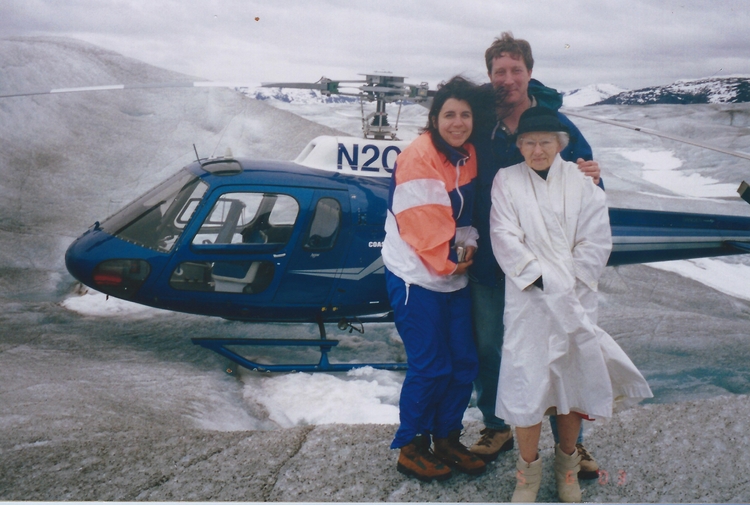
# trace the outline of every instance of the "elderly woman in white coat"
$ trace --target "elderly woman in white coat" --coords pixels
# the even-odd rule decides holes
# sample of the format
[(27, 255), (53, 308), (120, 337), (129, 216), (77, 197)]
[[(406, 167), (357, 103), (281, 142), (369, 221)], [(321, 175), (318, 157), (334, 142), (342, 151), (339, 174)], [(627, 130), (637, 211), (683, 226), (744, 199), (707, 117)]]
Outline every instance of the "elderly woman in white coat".
[(540, 485), (542, 464), (537, 451), (543, 415), (556, 413), (560, 440), (555, 449), (554, 467), (559, 499), (564, 502), (581, 501), (581, 493), (577, 478), (580, 460), (575, 445), (582, 419), (610, 418), (616, 404), (633, 404), (652, 395), (648, 384), (627, 356), (611, 337), (597, 326), (597, 283), (611, 252), (612, 242), (604, 191), (578, 170), (576, 164), (563, 161), (559, 154), (569, 140), (566, 128), (559, 121), (556, 112), (542, 107), (532, 107), (521, 116), (517, 136), (517, 144), (526, 161), (498, 172), (492, 187), (491, 240), (494, 254), (506, 275), (505, 331), (497, 403), (497, 415), (515, 427), (519, 450), (517, 481), (512, 502), (534, 502)]

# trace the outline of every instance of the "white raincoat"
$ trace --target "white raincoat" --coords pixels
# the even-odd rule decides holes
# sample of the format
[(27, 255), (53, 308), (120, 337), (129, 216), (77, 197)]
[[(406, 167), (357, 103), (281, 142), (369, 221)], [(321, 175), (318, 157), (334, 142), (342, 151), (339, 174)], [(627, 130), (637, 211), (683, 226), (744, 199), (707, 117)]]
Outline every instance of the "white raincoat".
[[(500, 170), (492, 183), (491, 242), (496, 259), (506, 275), (505, 328), (497, 401), (496, 414), (510, 424), (525, 427), (540, 423), (547, 409), (555, 407), (559, 415), (573, 411), (585, 414), (592, 418), (611, 418), (615, 404), (632, 405), (644, 398), (653, 396), (647, 382), (612, 337), (597, 326), (597, 296), (598, 280), (605, 266), (612, 247), (611, 233), (604, 192), (580, 172), (576, 164), (563, 161), (558, 153), (545, 180), (524, 163)], [(543, 279), (543, 291), (532, 284), (541, 275)]]

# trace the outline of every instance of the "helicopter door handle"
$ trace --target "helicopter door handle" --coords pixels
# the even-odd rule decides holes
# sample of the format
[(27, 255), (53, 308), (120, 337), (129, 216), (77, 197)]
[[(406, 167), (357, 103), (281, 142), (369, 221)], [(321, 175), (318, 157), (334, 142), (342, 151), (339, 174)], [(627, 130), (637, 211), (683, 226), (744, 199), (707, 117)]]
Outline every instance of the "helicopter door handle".
[(287, 253), (281, 253), (277, 254), (273, 254), (273, 257), (276, 258), (281, 258), (287, 255), (285, 254)]

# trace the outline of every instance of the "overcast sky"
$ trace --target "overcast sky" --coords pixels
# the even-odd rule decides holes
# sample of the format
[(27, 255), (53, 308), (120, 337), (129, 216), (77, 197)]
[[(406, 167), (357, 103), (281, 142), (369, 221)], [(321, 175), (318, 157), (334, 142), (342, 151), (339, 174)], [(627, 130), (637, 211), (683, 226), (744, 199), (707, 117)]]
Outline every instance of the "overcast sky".
[(628, 89), (710, 76), (750, 75), (750, 0), (428, 0), (129, 0), (0, 0), (0, 37), (44, 35), (75, 37), (155, 65), (206, 79), (254, 84), (276, 81), (314, 81), (323, 76), (335, 79), (356, 79), (361, 72), (388, 71), (407, 77), (407, 83), (428, 82), (433, 89), (439, 82), (459, 73), (481, 82), (487, 81), (483, 52), (503, 30), (530, 41), (535, 57), (534, 77), (551, 86), (566, 91), (591, 84), (608, 83)]

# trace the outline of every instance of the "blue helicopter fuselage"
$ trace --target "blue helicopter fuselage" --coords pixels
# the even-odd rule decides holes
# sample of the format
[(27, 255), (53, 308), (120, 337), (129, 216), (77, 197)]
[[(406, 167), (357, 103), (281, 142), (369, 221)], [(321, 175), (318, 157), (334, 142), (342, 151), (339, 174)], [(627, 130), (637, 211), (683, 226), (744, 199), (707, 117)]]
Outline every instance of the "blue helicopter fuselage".
[(353, 315), (385, 313), (389, 311), (380, 256), (383, 239), (388, 187), (388, 179), (334, 174), (288, 162), (237, 160), (218, 161), (207, 163), (194, 162), (164, 184), (99, 225), (98, 223), (72, 244), (66, 254), (66, 267), (80, 282), (108, 294), (139, 303), (165, 309), (251, 321), (289, 321), (334, 320)]

